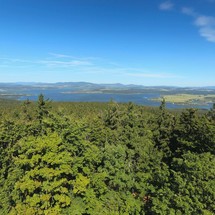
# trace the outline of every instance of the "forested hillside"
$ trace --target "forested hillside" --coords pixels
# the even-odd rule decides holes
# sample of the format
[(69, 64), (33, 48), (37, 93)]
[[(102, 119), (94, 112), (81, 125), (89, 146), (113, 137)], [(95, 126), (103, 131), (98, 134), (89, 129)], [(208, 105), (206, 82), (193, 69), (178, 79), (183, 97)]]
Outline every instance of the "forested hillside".
[(215, 214), (215, 107), (209, 111), (200, 113), (197, 109), (189, 109), (179, 112), (166, 110), (164, 100), (159, 108), (149, 108), (132, 104), (118, 104), (114, 102), (106, 103), (57, 103), (46, 100), (40, 95), (37, 102), (26, 101), (22, 102), (0, 100), (0, 215), (57, 215), (61, 214), (70, 215), (162, 215), (195, 215), (199, 214), (210, 215)]

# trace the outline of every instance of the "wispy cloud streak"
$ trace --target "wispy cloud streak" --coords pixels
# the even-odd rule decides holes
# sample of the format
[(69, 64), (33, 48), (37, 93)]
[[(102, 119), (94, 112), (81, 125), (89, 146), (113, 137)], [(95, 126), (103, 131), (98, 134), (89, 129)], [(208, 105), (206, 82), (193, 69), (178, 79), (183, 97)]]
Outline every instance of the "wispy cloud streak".
[(2, 66), (2, 68), (5, 67), (13, 69), (16, 68), (26, 68), (25, 72), (28, 72), (28, 68), (31, 68), (31, 71), (47, 71), (48, 74), (52, 72), (61, 74), (62, 73), (77, 74), (85, 76), (90, 74), (94, 76), (102, 76), (121, 77), (122, 81), (125, 77), (128, 79), (132, 77), (137, 78), (159, 79), (164, 78), (175, 78), (174, 74), (160, 73), (150, 72), (143, 68), (127, 67), (122, 66), (118, 64), (104, 60), (95, 60), (98, 58), (91, 58), (91, 60), (87, 57), (83, 57), (83, 58), (60, 54), (53, 55), (49, 55), (46, 59), (42, 60), (33, 60), (14, 58), (10, 58), (0, 57), (0, 63)]
[(173, 9), (174, 5), (173, 3), (169, 1), (166, 1), (164, 2), (159, 5), (159, 9), (162, 10), (168, 11)]
[(93, 63), (89, 61), (84, 61), (76, 60), (68, 61), (52, 60), (42, 60), (37, 62), (40, 64), (42, 64), (49, 67), (68, 67), (83, 66), (88, 66), (93, 65)]
[(183, 8), (182, 9), (182, 13), (192, 17), (194, 18), (194, 25), (199, 28), (199, 32), (200, 36), (204, 37), (207, 41), (211, 42), (215, 42), (215, 17), (209, 16), (201, 15), (197, 13), (192, 9), (190, 8), (185, 7)]
[(56, 53), (50, 52), (49, 55), (55, 58), (62, 59), (67, 59), (82, 60), (95, 60), (100, 58), (97, 57), (79, 57), (71, 55), (64, 54), (58, 53)]

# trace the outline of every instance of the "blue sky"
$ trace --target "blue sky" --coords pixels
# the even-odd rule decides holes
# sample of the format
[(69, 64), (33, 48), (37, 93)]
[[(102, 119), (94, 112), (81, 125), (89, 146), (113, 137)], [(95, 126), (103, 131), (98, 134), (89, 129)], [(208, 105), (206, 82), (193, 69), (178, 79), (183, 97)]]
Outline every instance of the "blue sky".
[(50, 82), (85, 81), (96, 83), (113, 83), (138, 84), (150, 86), (159, 85), (194, 86), (211, 86), (215, 84), (215, 0), (173, 0), (169, 1), (155, 0), (40, 0), (0, 0), (0, 82), (33, 82)]

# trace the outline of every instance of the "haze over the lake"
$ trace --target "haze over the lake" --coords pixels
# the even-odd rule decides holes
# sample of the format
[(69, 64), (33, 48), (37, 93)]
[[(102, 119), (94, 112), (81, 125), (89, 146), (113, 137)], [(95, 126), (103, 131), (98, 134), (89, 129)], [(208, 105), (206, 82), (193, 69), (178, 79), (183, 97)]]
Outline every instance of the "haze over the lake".
[(142, 0), (14, 0), (0, 0), (0, 82), (68, 82), (84, 81), (96, 83), (111, 83), (138, 84), (152, 86), (159, 85), (192, 86), (215, 86), (215, 0), (194, 0), (168, 1), (156, 0), (152, 1)]

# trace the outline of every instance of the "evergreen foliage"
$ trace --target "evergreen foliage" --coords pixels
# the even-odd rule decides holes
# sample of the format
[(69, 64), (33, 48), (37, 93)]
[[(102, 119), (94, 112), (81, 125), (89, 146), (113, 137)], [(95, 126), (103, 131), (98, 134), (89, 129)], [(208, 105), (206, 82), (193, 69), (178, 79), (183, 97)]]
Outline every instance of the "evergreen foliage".
[(126, 104), (108, 103), (56, 103), (45, 100), (43, 95), (39, 95), (37, 104), (28, 100), (23, 103), (11, 101), (0, 105), (1, 118), (0, 123), (0, 215), (61, 215), (145, 215), (194, 215), (198, 214), (207, 215), (215, 214), (215, 131), (214, 108), (201, 114), (195, 109), (188, 109), (181, 112), (168, 111), (165, 106), (165, 100), (162, 101), (160, 108), (156, 109), (139, 106), (130, 103)]

